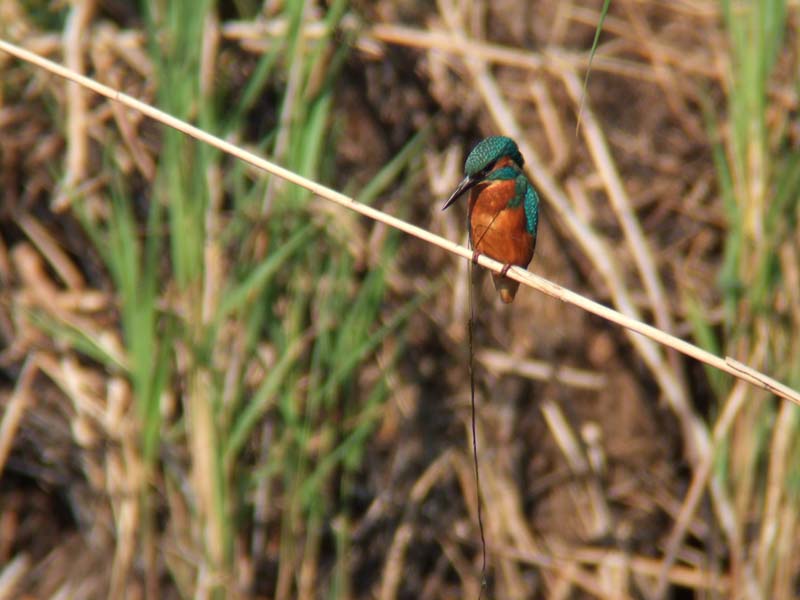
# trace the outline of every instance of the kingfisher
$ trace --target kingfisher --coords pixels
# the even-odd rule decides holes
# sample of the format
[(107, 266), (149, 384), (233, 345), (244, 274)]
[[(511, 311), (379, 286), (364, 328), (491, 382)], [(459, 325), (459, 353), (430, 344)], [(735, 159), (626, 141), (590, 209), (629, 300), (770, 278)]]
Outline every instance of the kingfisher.
[(468, 215), (470, 244), (475, 252), (473, 260), (481, 253), (505, 264), (500, 274), (492, 273), (495, 288), (505, 304), (512, 303), (520, 283), (505, 276), (512, 264), (526, 269), (534, 254), (538, 222), (539, 198), (533, 186), (523, 172), (524, 160), (515, 141), (505, 136), (492, 136), (484, 139), (475, 146), (467, 157), (464, 168), (465, 176), (441, 209), (446, 209), (470, 189)]

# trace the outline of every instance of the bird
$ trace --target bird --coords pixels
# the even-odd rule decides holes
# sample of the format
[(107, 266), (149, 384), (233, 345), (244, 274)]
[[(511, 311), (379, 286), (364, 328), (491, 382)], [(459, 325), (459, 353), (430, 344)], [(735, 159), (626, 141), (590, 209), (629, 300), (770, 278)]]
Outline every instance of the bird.
[(515, 141), (506, 136), (490, 136), (479, 142), (471, 151), (466, 159), (464, 168), (465, 176), (442, 207), (444, 211), (469, 190), (468, 216), (470, 245), (474, 251), (473, 262), (480, 253), (505, 264), (501, 272), (492, 274), (495, 287), (505, 305), (513, 302), (520, 283), (505, 276), (512, 264), (526, 269), (534, 256), (538, 223), (539, 199), (537, 192), (523, 171), (524, 160)]

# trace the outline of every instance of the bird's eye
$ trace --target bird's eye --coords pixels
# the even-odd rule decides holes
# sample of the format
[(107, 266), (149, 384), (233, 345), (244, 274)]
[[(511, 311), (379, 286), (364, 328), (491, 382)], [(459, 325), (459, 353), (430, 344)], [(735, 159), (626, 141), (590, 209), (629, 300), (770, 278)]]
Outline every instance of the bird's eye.
[(497, 161), (498, 160), (493, 160), (495, 161), (490, 162), (481, 172), (484, 176), (491, 172), (495, 165)]

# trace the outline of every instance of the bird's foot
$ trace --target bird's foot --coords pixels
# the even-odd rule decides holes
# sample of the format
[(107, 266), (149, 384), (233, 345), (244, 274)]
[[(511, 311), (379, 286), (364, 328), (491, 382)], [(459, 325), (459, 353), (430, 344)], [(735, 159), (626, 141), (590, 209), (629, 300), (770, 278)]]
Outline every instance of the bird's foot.
[(478, 265), (478, 260), (481, 254), (479, 251), (475, 250), (473, 252), (472, 259), (471, 259), (473, 264)]
[(500, 272), (500, 276), (502, 277), (506, 276), (508, 272), (512, 265), (510, 264), (504, 264)]

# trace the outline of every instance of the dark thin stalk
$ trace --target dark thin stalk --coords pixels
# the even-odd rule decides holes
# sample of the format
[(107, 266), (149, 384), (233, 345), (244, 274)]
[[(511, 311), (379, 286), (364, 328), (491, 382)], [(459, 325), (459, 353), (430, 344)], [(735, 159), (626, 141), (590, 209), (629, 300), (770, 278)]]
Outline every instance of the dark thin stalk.
[(477, 447), (476, 424), (475, 382), (474, 365), (474, 350), (473, 343), (475, 319), (473, 286), (474, 287), (473, 266), (471, 262), (468, 267), (470, 316), (468, 328), (469, 369), (470, 387), (472, 444), (476, 485), (477, 514), (481, 541), (482, 560), (480, 589), (478, 599), (481, 600), (483, 591), (487, 584), (486, 577), (486, 546), (481, 503), (481, 490)]

